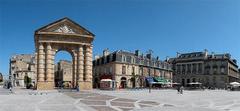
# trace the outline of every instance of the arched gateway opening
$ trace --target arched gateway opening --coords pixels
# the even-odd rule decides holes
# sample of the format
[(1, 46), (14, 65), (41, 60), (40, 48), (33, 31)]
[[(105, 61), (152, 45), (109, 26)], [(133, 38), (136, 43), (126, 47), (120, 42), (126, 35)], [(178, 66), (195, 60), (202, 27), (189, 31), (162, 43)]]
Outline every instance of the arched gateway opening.
[(69, 52), (61, 50), (59, 51), (55, 54), (54, 69), (54, 77), (55, 87), (56, 89), (60, 89), (64, 88), (67, 89), (72, 88), (73, 84), (73, 69), (72, 71), (73, 67), (72, 60), (73, 57)]
[(54, 62), (56, 53), (62, 50), (67, 52), (71, 54), (72, 58), (72, 87), (74, 88), (78, 87), (82, 90), (88, 90), (92, 89), (92, 43), (94, 39), (94, 34), (93, 34), (78, 24), (67, 18), (64, 18), (43, 27), (35, 31), (35, 45), (36, 51), (35, 53), (36, 57), (37, 79), (37, 90), (50, 90), (55, 87), (54, 66)]

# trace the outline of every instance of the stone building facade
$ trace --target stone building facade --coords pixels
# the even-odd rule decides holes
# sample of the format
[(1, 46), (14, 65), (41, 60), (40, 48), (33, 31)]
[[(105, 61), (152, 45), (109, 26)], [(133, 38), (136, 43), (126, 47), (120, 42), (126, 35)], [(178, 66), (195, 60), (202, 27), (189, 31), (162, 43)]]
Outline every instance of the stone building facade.
[(56, 64), (55, 65), (55, 86), (58, 86), (60, 82), (72, 82), (72, 75), (73, 77), (72, 72), (72, 62), (70, 61), (65, 60), (61, 60)]
[(188, 86), (188, 83), (193, 82), (198, 82), (202, 83), (203, 86), (210, 87), (221, 88), (225, 88), (228, 83), (236, 81), (239, 81), (239, 72), (237, 62), (236, 60), (231, 58), (231, 55), (227, 53), (225, 54), (213, 54), (215, 53), (210, 54), (209, 55), (207, 50), (206, 50), (202, 52), (196, 52), (188, 53), (178, 54), (176, 58), (172, 58), (169, 60), (173, 65), (173, 71), (174, 69), (173, 77), (173, 81), (179, 83), (180, 83), (184, 86)]
[(172, 79), (172, 71), (171, 64), (168, 63), (164, 61), (160, 61), (158, 57), (156, 58), (153, 57), (152, 54), (142, 55), (137, 49), (134, 53), (127, 51), (119, 50), (111, 53), (107, 50), (102, 51), (104, 52), (102, 57), (96, 57), (94, 61), (93, 62), (93, 69), (94, 87), (99, 87), (99, 83), (101, 79), (111, 79), (115, 81), (116, 81), (117, 87), (118, 88), (124, 88), (145, 87), (146, 83), (145, 81), (145, 77), (151, 76), (156, 77), (161, 77), (167, 79), (168, 79), (170, 83)]
[(35, 64), (35, 57), (33, 55), (29, 54), (21, 54), (19, 55), (15, 55), (11, 57), (10, 61), (9, 74), (10, 72), (10, 79), (12, 82), (13, 86), (25, 87), (24, 78), (26, 76), (30, 77), (32, 80), (32, 84), (35, 84), (36, 82)]

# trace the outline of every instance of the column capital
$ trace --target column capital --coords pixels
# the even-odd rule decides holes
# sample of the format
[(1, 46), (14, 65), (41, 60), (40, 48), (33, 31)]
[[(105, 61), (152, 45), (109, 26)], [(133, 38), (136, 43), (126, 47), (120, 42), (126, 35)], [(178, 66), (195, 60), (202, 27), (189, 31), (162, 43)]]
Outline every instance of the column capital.
[(49, 43), (47, 43), (47, 49), (52, 49), (51, 46), (51, 44)]
[(83, 51), (83, 45), (79, 45), (78, 49), (79, 53), (81, 51)]
[(93, 47), (93, 45), (91, 44), (85, 44), (84, 46), (87, 48)]
[(42, 43), (39, 43), (38, 49), (40, 50), (44, 49), (44, 47)]

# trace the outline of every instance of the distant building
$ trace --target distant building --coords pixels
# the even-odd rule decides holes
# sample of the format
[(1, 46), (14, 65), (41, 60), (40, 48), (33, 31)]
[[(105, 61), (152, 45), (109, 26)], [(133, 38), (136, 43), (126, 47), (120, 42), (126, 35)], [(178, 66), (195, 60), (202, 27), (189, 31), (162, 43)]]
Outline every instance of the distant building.
[(9, 69), (10, 73), (9, 72), (10, 76), (10, 80), (12, 81), (13, 86), (16, 86), (25, 87), (24, 78), (26, 76), (30, 77), (32, 80), (33, 85), (36, 81), (35, 66), (35, 59), (33, 55), (29, 54), (21, 54), (19, 55), (15, 55), (11, 57), (10, 61), (10, 65)]
[(161, 77), (169, 81), (170, 82), (172, 82), (172, 68), (170, 64), (164, 61), (160, 61), (158, 57), (153, 57), (151, 53), (150, 53), (146, 55), (141, 54), (139, 50), (136, 50), (135, 53), (134, 53), (127, 51), (120, 50), (110, 53), (108, 49), (103, 51), (103, 56), (96, 56), (95, 60), (93, 62), (93, 78), (94, 88), (99, 87), (99, 84), (100, 80), (105, 79), (110, 79), (117, 82), (116, 83), (117, 88), (125, 88), (130, 87), (128, 88), (141, 87), (145, 87), (146, 83), (145, 78), (150, 76), (155, 77)]
[(60, 82), (72, 82), (72, 70), (73, 72), (72, 67), (72, 62), (70, 61), (65, 60), (61, 60), (56, 64), (55, 65), (55, 69), (54, 67), (55, 71), (55, 85), (58, 86)]
[(209, 55), (207, 50), (206, 50), (202, 52), (198, 52), (186, 53), (180, 54), (178, 53), (176, 58), (172, 58), (169, 60), (173, 65), (173, 71), (174, 69), (173, 77), (173, 81), (179, 83), (180, 83), (184, 86), (188, 86), (190, 82), (201, 82), (203, 86), (209, 87), (224, 88), (225, 88), (228, 83), (236, 81), (239, 81), (239, 72), (237, 62), (236, 60), (231, 58), (231, 55), (227, 53), (225, 54), (213, 54), (215, 53), (210, 54)]

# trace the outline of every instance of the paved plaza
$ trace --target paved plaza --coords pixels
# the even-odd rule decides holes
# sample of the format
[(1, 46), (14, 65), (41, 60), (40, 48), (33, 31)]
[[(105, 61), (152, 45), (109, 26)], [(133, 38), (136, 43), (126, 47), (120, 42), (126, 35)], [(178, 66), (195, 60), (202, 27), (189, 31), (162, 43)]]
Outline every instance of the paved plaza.
[(8, 90), (1, 87), (0, 90), (0, 111), (132, 111), (130, 110), (137, 111), (240, 111), (240, 92), (233, 92), (221, 90), (190, 91), (184, 91), (184, 95), (177, 94), (176, 90), (152, 90), (150, 94), (147, 89), (137, 90), (127, 90), (105, 91), (101, 90), (83, 91), (78, 92), (74, 91), (66, 90), (57, 91), (59, 90), (47, 91), (36, 91), (17, 88), (14, 89), (14, 93), (12, 93)]

